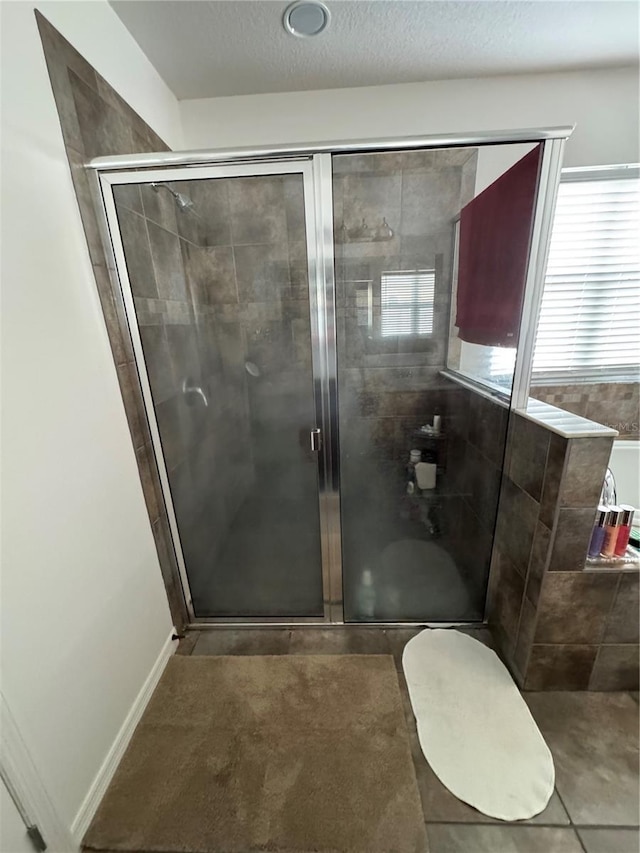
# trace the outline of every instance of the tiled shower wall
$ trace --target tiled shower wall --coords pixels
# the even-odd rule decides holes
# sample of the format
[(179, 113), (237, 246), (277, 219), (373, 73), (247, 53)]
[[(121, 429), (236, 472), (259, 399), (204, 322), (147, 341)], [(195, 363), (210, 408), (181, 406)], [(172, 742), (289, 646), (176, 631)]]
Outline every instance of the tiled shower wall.
[[(453, 382), (447, 381), (444, 402), (447, 442), (443, 476), (445, 493), (449, 496), (445, 503), (445, 536), (448, 549), (468, 583), (468, 588), (483, 596), (489, 574), (501, 479), (509, 412), (506, 407)], [(483, 599), (475, 604), (482, 613), (485, 604)]]
[[(474, 194), (477, 153), (475, 149), (441, 150), (336, 156), (333, 160), (334, 225), (336, 262), (337, 332), (340, 406), (343, 516), (347, 514), (365, 489), (377, 494), (380, 512), (385, 513), (385, 497), (393, 503), (414, 440), (413, 431), (443, 411), (445, 382), (439, 374), (445, 363), (451, 293), (454, 218)], [(433, 335), (381, 336), (381, 278), (385, 271), (435, 269)], [(343, 232), (365, 223), (373, 236), (385, 218), (394, 235), (389, 241), (344, 241)]]
[(244, 372), (245, 359), (253, 373), (247, 373), (252, 447), (261, 495), (256, 495), (255, 510), (262, 510), (264, 501), (306, 501), (315, 491), (317, 462), (308, 452), (309, 431), (316, 423), (311, 375), (311, 334), (303, 183), (300, 174), (236, 179), (229, 183), (231, 246), (235, 270), (229, 277), (236, 286), (235, 306), (226, 306), (228, 311), (237, 313), (243, 332), (245, 351), (241, 366)]
[[(383, 153), (333, 156), (333, 184), (341, 483), (341, 504), (346, 610), (355, 612), (358, 606), (357, 577), (361, 566), (373, 565), (391, 542), (435, 540), (450, 560), (448, 527), (455, 514), (445, 509), (449, 498), (444, 492), (446, 437), (434, 442), (415, 432), (439, 413), (446, 433), (445, 411), (448, 383), (440, 374), (445, 365), (452, 283), (454, 220), (474, 194), (477, 153), (476, 148)], [(400, 272), (434, 271), (433, 328), (429, 334), (408, 328), (404, 334), (390, 334), (384, 327), (383, 280), (393, 287), (393, 274)], [(439, 467), (437, 501), (418, 501), (406, 496), (408, 454), (413, 447), (434, 455)], [(483, 611), (472, 588), (463, 614), (461, 601), (456, 606), (460, 618), (478, 618)], [(447, 604), (435, 592), (426, 604), (434, 615)], [(404, 618), (413, 611), (409, 602), (398, 604)], [(381, 240), (387, 225), (394, 233)], [(458, 577), (454, 566), (451, 588)], [(365, 494), (374, 497), (362, 506)], [(380, 569), (380, 590), (385, 583)]]
[[(115, 191), (122, 236), (160, 432), (196, 612), (203, 616), (211, 611), (221, 580), (214, 570), (231, 536), (251, 536), (263, 508), (287, 499), (297, 506), (314, 491), (316, 475), (313, 464), (300, 466), (300, 428), (307, 427), (303, 438), (308, 444), (308, 430), (315, 422), (311, 381), (311, 342), (302, 179), (299, 175), (172, 182), (169, 187), (118, 187)], [(169, 189), (188, 197), (194, 205), (184, 212), (178, 208)], [(233, 528), (237, 518), (242, 530)]]
[(181, 212), (167, 189), (130, 185), (115, 189), (116, 205), (148, 374), (150, 381), (166, 466), (195, 602), (208, 579), (212, 562), (225, 544), (230, 525), (253, 486), (255, 476), (249, 430), (249, 406), (244, 357), (243, 332), (237, 314), (223, 309), (237, 303), (231, 248), (217, 246), (221, 240), (228, 244), (228, 230), (220, 232), (220, 216), (200, 217), (203, 209), (228, 202), (227, 186), (214, 181), (206, 186), (177, 184), (176, 188), (193, 199), (195, 208)]
[(520, 685), (531, 690), (559, 689), (590, 690), (638, 689), (638, 573), (610, 569), (595, 571), (585, 569), (585, 559), (612, 441), (609, 437), (564, 438), (537, 423), (512, 412), (509, 424), (504, 474), (501, 489), (489, 591), (489, 621), (499, 641), (503, 653)]
[(174, 625), (179, 629), (188, 619), (171, 544), (166, 513), (160, 494), (158, 474), (150, 448), (150, 438), (120, 292), (113, 285), (100, 233), (84, 163), (94, 156), (165, 151), (168, 147), (154, 132), (39, 12), (35, 12), (81, 216), (94, 273), (139, 469), (140, 476)]
[(637, 440), (640, 436), (640, 382), (611, 382), (605, 383), (564, 384), (533, 385), (530, 390), (530, 395), (534, 398), (617, 430), (619, 434), (618, 439)]

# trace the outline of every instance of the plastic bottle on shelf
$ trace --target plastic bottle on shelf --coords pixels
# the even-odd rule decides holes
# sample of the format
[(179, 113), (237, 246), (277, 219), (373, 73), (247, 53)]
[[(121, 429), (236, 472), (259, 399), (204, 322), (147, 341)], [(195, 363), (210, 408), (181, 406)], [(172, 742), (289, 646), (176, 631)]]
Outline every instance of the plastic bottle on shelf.
[(414, 495), (416, 491), (416, 479), (415, 466), (421, 461), (422, 455), (420, 449), (412, 449), (410, 452), (409, 460), (407, 464), (407, 482), (406, 493), (409, 495)]
[(416, 465), (416, 480), (418, 487), (422, 490), (433, 490), (436, 486), (436, 477), (437, 467), (435, 463), (431, 462), (421, 462)]
[(362, 575), (358, 593), (358, 609), (361, 616), (367, 619), (373, 618), (375, 611), (376, 595), (374, 586), (372, 573), (370, 569), (364, 569)]

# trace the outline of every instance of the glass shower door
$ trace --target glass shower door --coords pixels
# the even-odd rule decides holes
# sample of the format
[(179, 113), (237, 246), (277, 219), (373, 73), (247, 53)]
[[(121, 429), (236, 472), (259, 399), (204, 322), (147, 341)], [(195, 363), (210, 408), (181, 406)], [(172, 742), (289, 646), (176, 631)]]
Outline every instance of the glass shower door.
[[(336, 263), (337, 346), (340, 435), (341, 496), (344, 608), (346, 621), (411, 621), (477, 618), (460, 570), (445, 537), (440, 476), (444, 446), (441, 436), (418, 435), (421, 426), (442, 415), (447, 383), (439, 376), (445, 359), (453, 249), (453, 219), (459, 212), (475, 162), (467, 163), (472, 151), (418, 151), (333, 155), (334, 232)], [(409, 476), (408, 467), (421, 463), (424, 491)]]
[(208, 175), (192, 177), (194, 170), (165, 170), (152, 181), (115, 184), (113, 198), (126, 270), (122, 289), (130, 288), (129, 313), (135, 311), (132, 336), (149, 383), (161, 459), (166, 471), (195, 618), (251, 619), (324, 617), (319, 504), (319, 443), (312, 447), (317, 422), (314, 386), (312, 340), (315, 306), (309, 290), (308, 253), (311, 237), (305, 211), (305, 193), (311, 192), (307, 166), (278, 164), (271, 167), (217, 167), (199, 171)]
[[(522, 292), (510, 270), (517, 266), (523, 288), (538, 163), (534, 144), (340, 154), (332, 155), (336, 286), (343, 587), (345, 621), (479, 621), (483, 620), (504, 456), (513, 371), (503, 366), (516, 351)], [(494, 281), (485, 271), (492, 311), (487, 327), (494, 332), (494, 314), (501, 319), (500, 329), (480, 340), (496, 347), (466, 345), (451, 333), (450, 319), (460, 318), (470, 300), (475, 308), (481, 275), (474, 276), (466, 304), (456, 292), (456, 227), (461, 215), (466, 224), (472, 199), (494, 198), (492, 211), (474, 223), (471, 243), (486, 245), (490, 236), (496, 246), (490, 259), (500, 261)], [(500, 375), (501, 400), (453, 381), (444, 368), (461, 349), (468, 365), (472, 357)], [(511, 177), (524, 164), (533, 180), (526, 192)], [(507, 169), (508, 194), (494, 193), (498, 180)], [(515, 216), (525, 206), (530, 212)]]

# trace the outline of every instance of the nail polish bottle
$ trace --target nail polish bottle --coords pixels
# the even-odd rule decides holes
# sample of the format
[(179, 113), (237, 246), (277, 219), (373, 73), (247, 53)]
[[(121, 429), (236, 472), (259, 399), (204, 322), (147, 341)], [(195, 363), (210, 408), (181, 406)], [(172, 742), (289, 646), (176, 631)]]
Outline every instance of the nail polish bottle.
[(590, 543), (588, 553), (588, 557), (596, 557), (600, 555), (604, 541), (605, 535), (605, 526), (607, 522), (608, 510), (606, 506), (600, 505), (598, 509)]
[(621, 513), (619, 506), (611, 506), (609, 510), (607, 519), (605, 523), (605, 534), (604, 541), (601, 552), (601, 555), (605, 557), (612, 557), (616, 546), (617, 538), (619, 531), (619, 525)]
[(626, 552), (629, 541), (634, 512), (633, 506), (621, 504), (620, 506), (621, 514), (619, 530), (614, 552), (615, 556), (624, 557)]

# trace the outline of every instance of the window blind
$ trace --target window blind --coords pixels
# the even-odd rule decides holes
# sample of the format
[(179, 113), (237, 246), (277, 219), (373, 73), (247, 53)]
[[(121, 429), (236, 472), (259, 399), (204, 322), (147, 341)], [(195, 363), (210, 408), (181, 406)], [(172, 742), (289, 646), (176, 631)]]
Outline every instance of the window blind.
[(409, 335), (425, 335), (433, 333), (435, 282), (435, 270), (382, 271), (381, 278), (381, 335), (385, 337)]
[(565, 181), (560, 184), (532, 370), (538, 374), (569, 373), (575, 377), (636, 372), (640, 363), (640, 179), (636, 177), (608, 179), (601, 176), (594, 179)]

